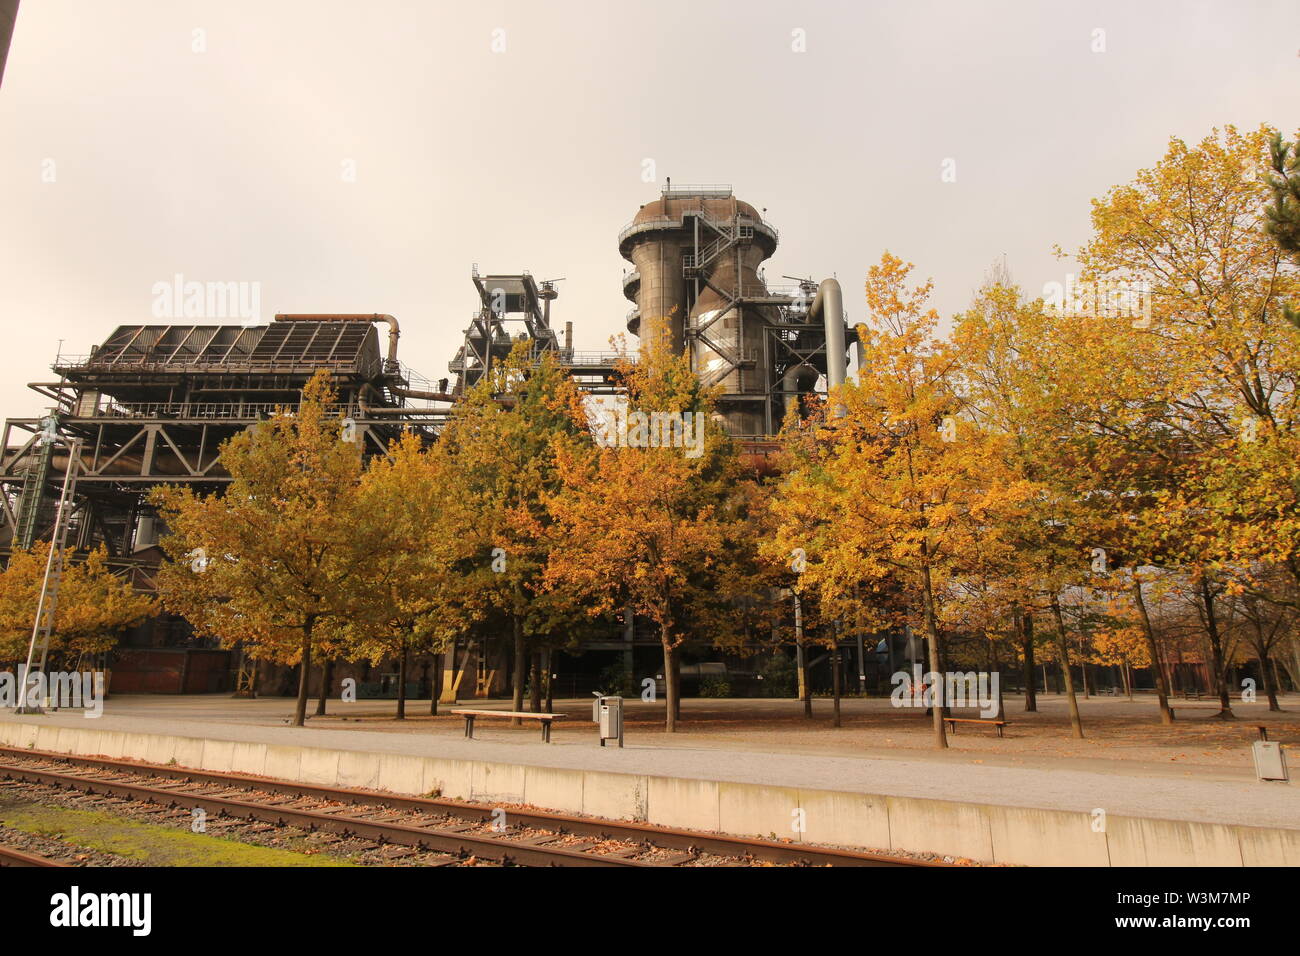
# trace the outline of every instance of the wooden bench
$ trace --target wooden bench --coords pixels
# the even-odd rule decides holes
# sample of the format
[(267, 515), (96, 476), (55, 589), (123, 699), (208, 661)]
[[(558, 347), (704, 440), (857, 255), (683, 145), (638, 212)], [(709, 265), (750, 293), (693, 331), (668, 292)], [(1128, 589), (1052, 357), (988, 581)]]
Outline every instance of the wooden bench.
[(965, 718), (945, 717), (944, 720), (949, 726), (949, 731), (955, 734), (955, 724), (960, 723), (970, 723), (982, 725), (991, 725), (996, 727), (999, 737), (1003, 737), (1003, 729), (1008, 722), (1003, 720), (992, 720), (980, 718)]
[(495, 710), (484, 710), (452, 709), (449, 713), (465, 717), (465, 737), (472, 739), (475, 719), (480, 717), (520, 719), (538, 721), (541, 725), (543, 742), (549, 743), (551, 726), (554, 721), (565, 719), (566, 715), (550, 713), (514, 712)]

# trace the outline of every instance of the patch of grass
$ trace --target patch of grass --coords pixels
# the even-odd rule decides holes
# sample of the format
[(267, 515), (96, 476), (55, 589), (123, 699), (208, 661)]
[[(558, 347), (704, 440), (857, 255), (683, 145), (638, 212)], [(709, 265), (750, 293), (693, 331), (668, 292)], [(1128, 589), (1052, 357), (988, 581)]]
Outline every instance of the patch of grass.
[(72, 845), (111, 853), (155, 866), (224, 866), (290, 867), (347, 866), (351, 864), (319, 854), (314, 855), (244, 843), (229, 839), (121, 818), (102, 811), (91, 811), (33, 804), (0, 808), (0, 823), (16, 829), (53, 838)]

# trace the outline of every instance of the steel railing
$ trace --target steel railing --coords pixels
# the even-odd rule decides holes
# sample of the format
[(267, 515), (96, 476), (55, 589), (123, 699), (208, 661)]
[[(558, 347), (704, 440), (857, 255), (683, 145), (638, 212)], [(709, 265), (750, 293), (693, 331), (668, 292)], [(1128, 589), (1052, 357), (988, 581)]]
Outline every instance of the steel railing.
[[(223, 420), (252, 420), (272, 416), (281, 408), (293, 409), (295, 404), (260, 402), (168, 402), (134, 403), (109, 402), (89, 414), (61, 416), (65, 418), (98, 419), (200, 419)], [(328, 416), (346, 415), (352, 408), (340, 402), (324, 406)]]
[(351, 369), (366, 365), (382, 364), (373, 362), (363, 363), (355, 359), (323, 359), (305, 358), (253, 359), (247, 356), (232, 356), (226, 359), (205, 361), (184, 360), (174, 357), (152, 360), (145, 357), (121, 356), (110, 358), (101, 354), (80, 357), (63, 356), (52, 367), (56, 372), (61, 369), (80, 368), (163, 371), (173, 370), (303, 371), (321, 368), (336, 369)]
[[(702, 214), (697, 210), (684, 210), (679, 216), (661, 216), (643, 220), (639, 222), (634, 219), (625, 225), (619, 232), (618, 241), (620, 245), (632, 236), (642, 232), (647, 232), (663, 229), (683, 228), (683, 217), (694, 214)], [(738, 224), (742, 230), (752, 230), (743, 238), (752, 238), (752, 231), (763, 231), (775, 242), (779, 242), (779, 230), (773, 225), (765, 220), (741, 216)], [(727, 220), (722, 225), (729, 225), (733, 220)]]

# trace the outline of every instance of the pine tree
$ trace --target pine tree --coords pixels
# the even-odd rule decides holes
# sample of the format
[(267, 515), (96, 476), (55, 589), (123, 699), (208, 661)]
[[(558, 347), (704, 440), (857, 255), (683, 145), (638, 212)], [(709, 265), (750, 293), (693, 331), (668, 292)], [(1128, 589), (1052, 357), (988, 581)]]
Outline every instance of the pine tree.
[[(1283, 251), (1300, 261), (1300, 141), (1289, 143), (1284, 140), (1280, 131), (1275, 131), (1269, 144), (1271, 173), (1268, 181), (1273, 193), (1273, 202), (1265, 210), (1266, 222), (1265, 229)], [(1284, 318), (1300, 329), (1300, 310), (1284, 303), (1282, 310)]]

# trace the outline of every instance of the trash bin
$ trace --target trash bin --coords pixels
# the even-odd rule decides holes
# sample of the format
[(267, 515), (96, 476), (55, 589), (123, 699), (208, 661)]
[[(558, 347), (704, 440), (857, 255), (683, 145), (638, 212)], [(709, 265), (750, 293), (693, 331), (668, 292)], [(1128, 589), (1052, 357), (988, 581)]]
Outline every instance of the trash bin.
[(607, 740), (617, 740), (619, 748), (623, 747), (623, 698), (619, 696), (603, 696), (597, 699), (596, 707), (598, 715), (599, 736), (601, 747), (605, 746)]
[(1289, 777), (1283, 747), (1277, 742), (1267, 740), (1267, 728), (1259, 725), (1258, 730), (1260, 739), (1252, 743), (1254, 763), (1258, 779), (1262, 781), (1272, 780), (1287, 781)]

